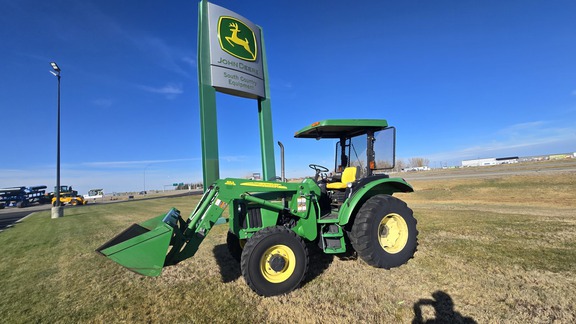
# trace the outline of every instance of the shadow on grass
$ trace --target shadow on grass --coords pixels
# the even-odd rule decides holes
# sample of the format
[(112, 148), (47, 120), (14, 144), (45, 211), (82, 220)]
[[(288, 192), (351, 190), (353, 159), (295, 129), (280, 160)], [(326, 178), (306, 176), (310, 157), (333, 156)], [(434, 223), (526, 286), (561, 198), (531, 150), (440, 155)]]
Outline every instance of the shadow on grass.
[[(236, 280), (242, 275), (241, 272), (240, 263), (235, 260), (231, 255), (226, 244), (221, 244), (214, 247), (213, 254), (219, 267), (223, 282), (228, 283)], [(329, 266), (333, 260), (333, 256), (326, 254), (314, 244), (308, 244), (309, 256), (309, 268), (308, 273), (303, 282), (304, 285), (322, 274)]]
[[(421, 299), (413, 305), (414, 317), (412, 324), (416, 324), (425, 323), (429, 324), (434, 323), (455, 323), (476, 324), (477, 322), (470, 317), (465, 317), (454, 310), (454, 302), (448, 293), (441, 291), (437, 291), (432, 294), (433, 299)], [(433, 307), (435, 318), (426, 320), (423, 319), (423, 309), (426, 307)]]
[(307, 244), (307, 246), (309, 253), (309, 268), (308, 273), (303, 282), (302, 285), (304, 285), (321, 275), (330, 265), (335, 257), (329, 254), (324, 253), (317, 245), (315, 242)]
[(214, 256), (219, 267), (223, 282), (228, 283), (234, 281), (240, 277), (241, 275), (240, 263), (233, 258), (230, 253), (226, 244), (215, 245), (213, 252)]

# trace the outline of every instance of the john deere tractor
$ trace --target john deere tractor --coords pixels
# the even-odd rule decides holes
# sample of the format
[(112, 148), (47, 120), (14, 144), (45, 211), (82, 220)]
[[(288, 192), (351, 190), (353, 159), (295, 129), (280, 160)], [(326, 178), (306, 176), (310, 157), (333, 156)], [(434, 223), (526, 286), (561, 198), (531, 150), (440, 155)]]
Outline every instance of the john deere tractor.
[(412, 192), (413, 188), (403, 179), (390, 177), (381, 172), (394, 166), (395, 129), (388, 126), (386, 120), (324, 120), (306, 127), (295, 133), (295, 138), (333, 139), (336, 143), (335, 163), (332, 169), (318, 164), (309, 164), (315, 175), (298, 182), (274, 181), (262, 181), (232, 178), (220, 179), (209, 187), (190, 216), (185, 220), (177, 209), (172, 208), (167, 213), (138, 224), (134, 224), (96, 250), (128, 269), (147, 276), (158, 276), (164, 266), (175, 265), (195, 254), (200, 244), (228, 207), (229, 212), (227, 244), (231, 255), (240, 262), (241, 272), (247, 284), (259, 295), (270, 296), (287, 293), (298, 287), (306, 275), (309, 263), (308, 245), (317, 244), (326, 254), (349, 255), (354, 252), (366, 263), (375, 267), (388, 269), (402, 265), (412, 258), (416, 250), (418, 232), (412, 210), (401, 200), (392, 196), (395, 192)]

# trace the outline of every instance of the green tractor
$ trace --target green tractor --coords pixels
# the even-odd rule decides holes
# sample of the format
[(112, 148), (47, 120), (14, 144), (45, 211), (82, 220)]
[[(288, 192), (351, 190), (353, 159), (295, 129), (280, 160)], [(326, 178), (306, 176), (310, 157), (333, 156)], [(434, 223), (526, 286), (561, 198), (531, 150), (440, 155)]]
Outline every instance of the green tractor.
[(307, 244), (317, 244), (326, 254), (349, 255), (354, 253), (371, 266), (388, 269), (402, 265), (412, 258), (416, 250), (418, 233), (412, 211), (403, 201), (391, 195), (397, 192), (412, 192), (413, 188), (403, 179), (390, 177), (381, 171), (394, 167), (395, 129), (388, 126), (386, 120), (324, 120), (304, 128), (295, 134), (295, 138), (337, 139), (334, 170), (315, 164), (309, 164), (316, 174), (297, 183), (284, 180), (284, 160), (282, 156), (282, 179), (278, 181), (263, 181), (232, 178), (220, 179), (208, 188), (188, 219), (184, 220), (174, 207), (165, 214), (130, 227), (97, 249), (98, 252), (132, 271), (149, 276), (158, 276), (164, 266), (174, 265), (194, 255), (200, 244), (228, 207), (229, 212), (227, 245), (232, 256), (239, 261), (242, 274), (247, 284), (259, 295), (270, 296), (288, 293), (299, 286), (306, 275), (309, 261)]

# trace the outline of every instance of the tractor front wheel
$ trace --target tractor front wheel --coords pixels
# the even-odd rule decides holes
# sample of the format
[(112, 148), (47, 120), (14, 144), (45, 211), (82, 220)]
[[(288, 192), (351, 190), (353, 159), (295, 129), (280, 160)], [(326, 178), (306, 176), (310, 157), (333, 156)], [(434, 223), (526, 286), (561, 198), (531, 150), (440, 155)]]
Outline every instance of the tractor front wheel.
[(418, 232), (416, 228), (416, 220), (411, 209), (401, 200), (388, 195), (376, 195), (366, 201), (357, 214), (351, 232), (351, 241), (360, 258), (370, 265), (375, 267), (388, 269), (405, 264), (416, 253)]
[(262, 229), (251, 237), (247, 242), (242, 252), (241, 261), (241, 267), (242, 273), (247, 284), (258, 294), (264, 296), (271, 296), (285, 294), (297, 288), (305, 277), (308, 267), (308, 251), (306, 246), (302, 239), (293, 231), (283, 226), (275, 226)]

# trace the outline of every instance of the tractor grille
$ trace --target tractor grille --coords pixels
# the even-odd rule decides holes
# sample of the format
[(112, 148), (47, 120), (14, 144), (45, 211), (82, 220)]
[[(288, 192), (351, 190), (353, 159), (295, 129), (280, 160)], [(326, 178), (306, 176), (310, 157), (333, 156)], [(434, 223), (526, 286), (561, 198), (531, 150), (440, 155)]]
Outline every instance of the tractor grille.
[(244, 228), (258, 228), (262, 227), (262, 220), (261, 209), (259, 208), (250, 208), (252, 209), (248, 209), (247, 215), (241, 219), (241, 227)]

